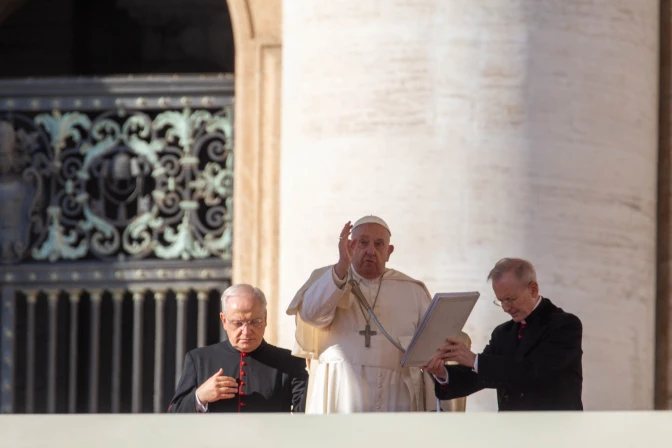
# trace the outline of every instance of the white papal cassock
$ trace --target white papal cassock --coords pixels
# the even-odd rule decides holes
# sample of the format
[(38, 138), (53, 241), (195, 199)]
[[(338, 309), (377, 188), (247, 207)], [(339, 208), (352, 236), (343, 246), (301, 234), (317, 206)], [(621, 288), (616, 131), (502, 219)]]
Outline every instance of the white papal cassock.
[(346, 279), (338, 280), (332, 265), (315, 271), (298, 292), (286, 313), (296, 316), (296, 347), (293, 354), (310, 359), (310, 373), (306, 411), (313, 414), (388, 411), (401, 412), (435, 410), (434, 385), (429, 375), (416, 368), (401, 368), (402, 353), (378, 329), (373, 321), (369, 322), (371, 330), (379, 333), (370, 337), (370, 347), (365, 347), (365, 336), (361, 334), (370, 318), (366, 310), (362, 310), (351, 290), (349, 279), (354, 278), (382, 326), (402, 347), (406, 348), (430, 303), (431, 297), (424, 284), (392, 269), (387, 268), (381, 280), (366, 280), (350, 269)]

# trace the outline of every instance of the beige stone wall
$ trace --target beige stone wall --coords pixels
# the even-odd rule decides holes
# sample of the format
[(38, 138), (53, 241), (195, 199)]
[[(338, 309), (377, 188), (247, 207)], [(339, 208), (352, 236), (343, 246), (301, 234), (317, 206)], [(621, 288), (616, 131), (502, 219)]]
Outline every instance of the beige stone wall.
[[(337, 261), (337, 235), (344, 222), (372, 212), (383, 216), (391, 226), (396, 247), (390, 265), (426, 281), (432, 292), (477, 288), (483, 295), (466, 328), (476, 349), (483, 348), (493, 327), (507, 318), (491, 302), (493, 295), (485, 278), (492, 265), (502, 256), (529, 257), (538, 267), (541, 292), (563, 308), (578, 315), (584, 323), (584, 403), (587, 409), (645, 409), (653, 407), (657, 129), (658, 2), (653, 0), (559, 1), (388, 0), (334, 0), (310, 4), (292, 0), (284, 3), (280, 248), (281, 310), (314, 268)], [(496, 409), (494, 392), (482, 392), (468, 400), (467, 411)], [(284, 346), (293, 343), (293, 321), (278, 315), (279, 340)]]

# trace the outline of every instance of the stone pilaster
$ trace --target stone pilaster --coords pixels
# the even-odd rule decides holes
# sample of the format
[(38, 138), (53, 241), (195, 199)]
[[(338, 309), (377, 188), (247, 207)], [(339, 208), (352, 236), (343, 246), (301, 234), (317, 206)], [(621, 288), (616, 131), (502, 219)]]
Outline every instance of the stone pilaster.
[(282, 0), (227, 0), (233, 28), (236, 54), (235, 67), (236, 88), (235, 93), (235, 154), (233, 281), (249, 283), (261, 288), (266, 294), (269, 302), (266, 337), (269, 342), (276, 342), (277, 337), (278, 295), (278, 246), (280, 127), (280, 107), (282, 52)]

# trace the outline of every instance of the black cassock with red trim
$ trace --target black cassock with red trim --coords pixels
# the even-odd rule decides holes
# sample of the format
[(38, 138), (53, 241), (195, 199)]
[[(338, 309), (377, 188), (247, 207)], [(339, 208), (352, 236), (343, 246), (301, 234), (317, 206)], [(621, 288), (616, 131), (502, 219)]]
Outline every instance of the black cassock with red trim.
[(235, 378), (238, 383), (238, 392), (232, 399), (224, 399), (208, 404), (208, 412), (304, 412), (308, 377), (305, 360), (291, 355), (289, 350), (276, 347), (263, 341), (257, 349), (248, 353), (237, 351), (228, 340), (212, 345), (192, 350), (186, 355), (183, 372), (168, 410), (179, 413), (195, 413), (197, 406), (195, 392), (198, 387), (222, 368), (224, 376)]

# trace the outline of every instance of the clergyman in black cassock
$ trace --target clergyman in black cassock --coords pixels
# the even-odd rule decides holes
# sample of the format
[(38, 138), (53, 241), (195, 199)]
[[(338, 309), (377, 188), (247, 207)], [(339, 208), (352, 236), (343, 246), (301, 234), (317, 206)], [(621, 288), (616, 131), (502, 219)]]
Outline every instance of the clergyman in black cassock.
[(226, 341), (193, 350), (186, 354), (183, 372), (168, 410), (174, 413), (215, 412), (304, 412), (308, 377), (305, 360), (291, 355), (291, 351), (270, 345), (263, 338), (266, 325), (266, 298), (260, 290), (249, 285), (233, 285), (222, 294), (222, 312), (220, 316), (228, 337)]
[[(427, 368), (436, 378), (435, 392), (438, 399), (445, 400), (466, 396), (485, 388), (496, 388), (500, 411), (578, 411), (583, 410), (582, 399), (582, 324), (578, 317), (564, 311), (549, 300), (539, 295), (535, 269), (528, 261), (517, 259), (502, 259), (487, 278), (492, 279), (497, 302), (513, 319), (500, 325), (492, 333), (490, 341), (481, 354), (475, 355), (463, 344), (449, 339), (449, 344), (441, 348), (442, 353), (435, 358)], [(456, 361), (459, 365), (442, 366), (445, 361)], [(440, 369), (435, 366), (438, 358)]]
[(221, 368), (224, 376), (235, 378), (240, 386), (240, 390), (233, 399), (220, 400), (209, 404), (208, 412), (304, 412), (308, 375), (306, 370), (305, 360), (292, 356), (289, 350), (276, 347), (263, 341), (257, 349), (249, 353), (237, 351), (228, 340), (213, 345), (192, 350), (186, 356), (184, 370), (177, 387), (175, 395), (170, 405), (170, 412), (197, 412), (195, 390)]

